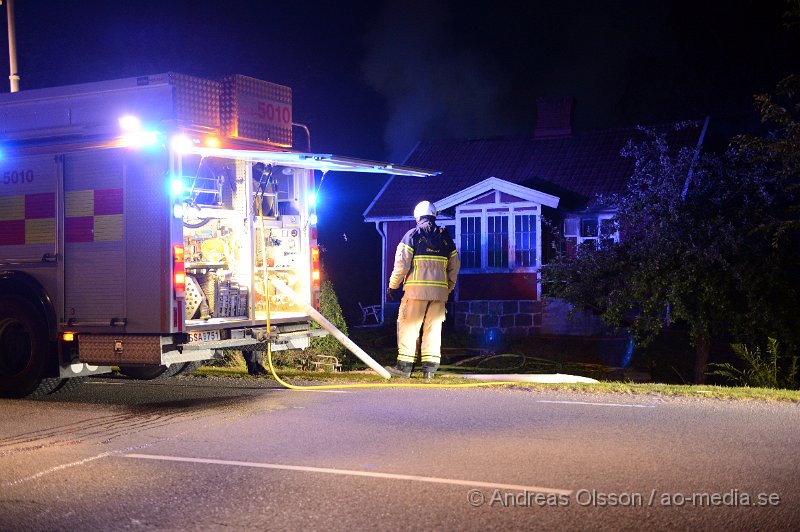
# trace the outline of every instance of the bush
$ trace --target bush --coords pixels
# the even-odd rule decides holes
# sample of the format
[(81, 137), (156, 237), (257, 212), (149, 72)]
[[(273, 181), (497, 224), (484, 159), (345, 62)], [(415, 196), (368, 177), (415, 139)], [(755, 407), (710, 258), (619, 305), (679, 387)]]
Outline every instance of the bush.
[(226, 349), (216, 355), (212, 359), (204, 361), (204, 365), (215, 367), (244, 367), (245, 365), (244, 359), (241, 350), (234, 350)]
[(781, 356), (778, 340), (768, 338), (765, 354), (760, 347), (752, 347), (745, 344), (732, 344), (732, 348), (745, 366), (742, 370), (729, 363), (719, 364), (709, 364), (716, 369), (708, 374), (722, 376), (735, 384), (743, 386), (778, 389), (798, 389), (800, 382), (798, 382), (798, 356)]
[[(327, 280), (322, 282), (321, 286), (320, 301), (320, 312), (327, 319), (346, 336), (348, 335), (347, 325), (344, 318), (343, 313), (332, 283)], [(351, 363), (347, 356), (349, 353), (343, 345), (331, 335), (319, 337), (314, 337), (310, 340), (309, 355), (317, 354), (334, 356), (338, 358), (343, 365)], [(315, 324), (318, 329), (320, 327)]]

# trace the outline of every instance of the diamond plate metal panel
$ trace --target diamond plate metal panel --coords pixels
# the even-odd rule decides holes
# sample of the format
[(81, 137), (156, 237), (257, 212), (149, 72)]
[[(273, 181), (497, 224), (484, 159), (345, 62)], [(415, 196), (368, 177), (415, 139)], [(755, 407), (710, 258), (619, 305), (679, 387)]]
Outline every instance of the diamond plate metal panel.
[(276, 146), (285, 147), (292, 147), (292, 88), (241, 75), (227, 76), (221, 80), (220, 116), (223, 135), (265, 141)]
[(220, 82), (199, 78), (177, 73), (169, 73), (170, 82), (174, 89), (175, 104), (175, 118), (189, 121), (206, 126), (219, 127), (220, 123)]
[(147, 335), (81, 335), (79, 339), (79, 357), (81, 362), (99, 365), (144, 364), (161, 364), (161, 341), (159, 336)]

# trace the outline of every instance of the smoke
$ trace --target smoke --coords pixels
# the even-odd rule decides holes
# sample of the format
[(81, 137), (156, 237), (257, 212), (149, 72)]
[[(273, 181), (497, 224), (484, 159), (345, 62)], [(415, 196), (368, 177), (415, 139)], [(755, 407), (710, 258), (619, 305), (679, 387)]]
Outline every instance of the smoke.
[(394, 160), (405, 158), (419, 139), (484, 136), (531, 133), (535, 123), (535, 99), (544, 96), (571, 96), (577, 99), (575, 122), (577, 129), (599, 129), (621, 125), (626, 109), (625, 99), (633, 89), (653, 96), (653, 87), (639, 88), (638, 72), (631, 67), (637, 63), (662, 64), (661, 56), (673, 51), (664, 43), (668, 6), (632, 0), (610, 3), (589, 3), (577, 1), (512, 3), (480, 1), (467, 3), (444, 0), (412, 1), (388, 0), (367, 37), (368, 52), (362, 67), (367, 83), (387, 99), (390, 116), (383, 135)]
[(498, 103), (503, 92), (504, 82), (488, 55), (456, 45), (458, 28), (453, 27), (453, 19), (441, 0), (405, 1), (390, 0), (386, 4), (378, 21), (367, 36), (368, 53), (363, 63), (363, 70), (367, 83), (387, 99), (390, 115), (384, 133), (384, 139), (390, 151), (390, 160), (404, 160), (418, 140), (425, 138), (461, 137), (492, 134), (498, 126)]

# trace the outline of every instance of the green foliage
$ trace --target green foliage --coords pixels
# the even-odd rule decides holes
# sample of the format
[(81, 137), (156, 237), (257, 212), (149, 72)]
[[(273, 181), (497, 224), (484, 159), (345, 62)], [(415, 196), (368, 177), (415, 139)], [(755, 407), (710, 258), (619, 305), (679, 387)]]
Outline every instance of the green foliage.
[[(558, 257), (541, 270), (545, 296), (562, 298), (577, 307), (595, 309), (611, 325), (627, 325), (642, 345), (653, 339), (668, 322), (683, 321), (696, 348), (695, 380), (702, 381), (712, 339), (729, 336), (749, 338), (756, 346), (776, 340), (793, 353), (800, 347), (800, 249), (800, 75), (791, 75), (780, 82), (774, 94), (754, 97), (762, 122), (772, 129), (764, 136), (735, 136), (725, 153), (700, 155), (687, 148), (677, 152), (668, 146), (664, 132), (646, 131), (646, 140), (629, 144), (623, 153), (635, 159), (635, 169), (625, 195), (610, 199), (623, 242), (604, 241), (598, 246), (583, 246), (576, 257)], [(748, 380), (778, 366), (760, 363), (761, 352), (741, 349), (740, 355), (747, 364)], [(786, 16), (788, 26), (800, 27), (800, 1), (791, 0)], [(732, 376), (743, 377), (731, 367), (723, 367)], [(796, 361), (789, 368), (790, 375), (796, 374)]]
[(697, 155), (691, 148), (676, 151), (668, 146), (666, 132), (647, 131), (644, 141), (629, 144), (623, 153), (635, 159), (635, 168), (625, 194), (606, 202), (617, 211), (615, 222), (621, 233), (621, 243), (606, 238), (597, 245), (583, 245), (576, 257), (560, 256), (542, 269), (545, 296), (562, 298), (578, 308), (593, 308), (608, 324), (628, 326), (641, 346), (649, 343), (668, 322), (684, 322), (697, 349), (696, 379), (703, 379), (711, 340), (729, 335), (752, 338), (755, 343), (765, 343), (768, 337), (776, 338), (790, 350), (800, 348), (800, 313), (796, 310), (800, 295), (800, 105), (797, 101), (800, 77), (793, 76), (781, 82), (777, 92), (778, 101), (766, 95), (755, 98), (763, 120), (773, 128), (765, 137), (738, 136), (724, 153)]
[(742, 311), (740, 315), (739, 330), (752, 330), (761, 344), (767, 336), (779, 339), (787, 348), (795, 350), (800, 347), (800, 315), (797, 311), (797, 302), (800, 297), (800, 101), (797, 96), (800, 89), (800, 76), (790, 76), (779, 83), (775, 96), (761, 95), (756, 97), (756, 104), (764, 122), (773, 129), (765, 136), (739, 136), (734, 139), (727, 155), (730, 161), (746, 179), (740, 193), (743, 216), (747, 221), (740, 249), (740, 259), (731, 263), (731, 274), (742, 288)]
[[(542, 273), (546, 296), (565, 299), (577, 307), (594, 309), (609, 325), (629, 327), (639, 345), (646, 345), (658, 334), (667, 320), (685, 321), (691, 325), (690, 335), (698, 344), (709, 337), (720, 308), (727, 304), (727, 298), (720, 297), (719, 257), (711, 245), (721, 231), (712, 220), (703, 220), (704, 213), (696, 206), (701, 201), (691, 198), (686, 202), (683, 192), (691, 169), (696, 180), (706, 179), (706, 171), (696, 163), (694, 149), (686, 148), (676, 151), (667, 144), (667, 131), (643, 130), (645, 137), (640, 143), (630, 142), (623, 154), (635, 158), (635, 169), (624, 195), (605, 199), (605, 206), (617, 210), (613, 230), (620, 230), (621, 242), (601, 237), (599, 244), (585, 242), (574, 257), (562, 255), (544, 267)], [(691, 124), (680, 124), (679, 129)]]
[(800, 389), (800, 383), (798, 379), (798, 356), (780, 356), (779, 351), (779, 342), (771, 337), (767, 342), (765, 354), (760, 347), (752, 347), (745, 344), (732, 344), (732, 348), (745, 367), (741, 369), (729, 363), (709, 365), (717, 369), (708, 374), (721, 376), (727, 379), (734, 385), (776, 389)]
[[(348, 335), (347, 325), (344, 318), (343, 313), (336, 294), (333, 285), (328, 279), (321, 283), (320, 302), (320, 313), (345, 335)], [(344, 346), (331, 335), (319, 337), (313, 337), (310, 342), (310, 350), (318, 354), (336, 356), (341, 362), (348, 352)]]
[(204, 365), (214, 367), (243, 367), (246, 365), (241, 351), (226, 349), (218, 353), (211, 359), (204, 362)]

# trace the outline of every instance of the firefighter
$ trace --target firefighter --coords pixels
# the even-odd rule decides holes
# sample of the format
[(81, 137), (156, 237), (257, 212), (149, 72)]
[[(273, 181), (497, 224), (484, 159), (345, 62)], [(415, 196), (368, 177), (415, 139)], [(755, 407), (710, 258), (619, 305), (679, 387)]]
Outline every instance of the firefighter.
[(420, 353), (424, 378), (429, 379), (433, 377), (440, 364), (441, 328), (445, 318), (445, 303), (455, 286), (460, 264), (459, 256), (452, 238), (446, 229), (435, 225), (437, 210), (430, 201), (422, 201), (414, 208), (414, 217), (418, 225), (406, 233), (398, 245), (386, 295), (387, 301), (394, 301), (399, 295), (402, 282), (404, 293), (400, 305), (397, 323), (398, 355), (395, 366), (385, 368), (394, 376), (409, 378), (411, 374), (420, 333), (422, 333)]

